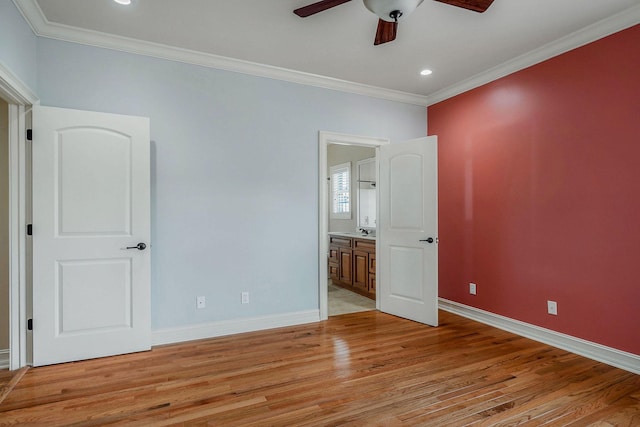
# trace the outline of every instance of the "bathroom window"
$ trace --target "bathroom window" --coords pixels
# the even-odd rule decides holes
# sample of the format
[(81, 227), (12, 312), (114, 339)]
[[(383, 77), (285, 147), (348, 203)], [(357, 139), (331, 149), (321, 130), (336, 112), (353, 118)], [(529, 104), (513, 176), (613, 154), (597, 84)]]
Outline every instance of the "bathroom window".
[(331, 198), (331, 218), (336, 219), (351, 219), (351, 162), (341, 164), (330, 167)]

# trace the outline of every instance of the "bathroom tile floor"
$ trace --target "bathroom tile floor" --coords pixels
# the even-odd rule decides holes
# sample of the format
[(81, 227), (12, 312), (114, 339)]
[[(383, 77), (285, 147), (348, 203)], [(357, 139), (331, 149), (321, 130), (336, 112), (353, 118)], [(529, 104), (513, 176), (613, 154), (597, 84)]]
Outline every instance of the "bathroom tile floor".
[(356, 312), (375, 310), (376, 306), (375, 300), (370, 299), (350, 291), (334, 285), (329, 280), (328, 289), (328, 304), (329, 316), (333, 316), (338, 315)]

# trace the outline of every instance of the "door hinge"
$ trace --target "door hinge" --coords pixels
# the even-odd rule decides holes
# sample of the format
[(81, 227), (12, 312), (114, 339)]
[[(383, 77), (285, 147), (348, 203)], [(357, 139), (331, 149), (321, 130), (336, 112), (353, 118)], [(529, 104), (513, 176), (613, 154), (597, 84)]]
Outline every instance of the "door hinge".
[(34, 330), (33, 329), (33, 319), (28, 319), (27, 322), (27, 329), (30, 331)]
[(27, 129), (26, 132), (26, 136), (27, 140), (32, 141), (32, 133), (33, 135), (32, 129)]
[(33, 231), (32, 228), (32, 224), (27, 224), (27, 234), (28, 236), (32, 236)]

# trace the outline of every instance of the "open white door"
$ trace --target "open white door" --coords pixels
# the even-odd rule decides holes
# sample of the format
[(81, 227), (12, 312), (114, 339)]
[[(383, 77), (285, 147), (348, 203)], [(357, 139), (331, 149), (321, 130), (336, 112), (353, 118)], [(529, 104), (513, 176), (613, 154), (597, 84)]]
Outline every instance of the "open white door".
[(146, 350), (150, 349), (150, 157), (149, 122), (147, 118), (34, 106), (33, 117), (33, 365), (37, 366)]
[(437, 202), (437, 136), (431, 136), (405, 142), (381, 146), (379, 162), (380, 166), (379, 179), (380, 209), (379, 218), (377, 259), (379, 268), (379, 285), (380, 311), (434, 326), (438, 326), (438, 295)]

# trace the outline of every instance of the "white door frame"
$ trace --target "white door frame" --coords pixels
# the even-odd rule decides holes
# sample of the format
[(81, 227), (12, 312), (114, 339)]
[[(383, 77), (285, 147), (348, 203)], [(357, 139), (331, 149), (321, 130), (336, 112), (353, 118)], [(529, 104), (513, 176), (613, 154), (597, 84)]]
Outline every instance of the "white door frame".
[[(343, 134), (319, 131), (319, 165), (318, 174), (319, 178), (318, 182), (319, 198), (319, 215), (318, 238), (319, 244), (318, 273), (319, 281), (318, 285), (319, 293), (319, 308), (320, 320), (328, 320), (328, 276), (327, 261), (328, 251), (329, 211), (329, 195), (327, 182), (328, 178), (328, 171), (327, 150), (329, 144), (353, 145), (355, 146), (376, 147), (376, 177), (378, 173), (378, 147), (391, 143), (388, 139)], [(375, 307), (379, 308), (379, 301), (377, 298)], [(379, 198), (377, 198), (377, 208), (379, 211)]]
[(10, 219), (9, 228), (10, 259), (9, 264), (9, 281), (10, 341), (9, 346), (10, 350), (9, 369), (14, 370), (27, 365), (27, 283), (26, 279), (27, 267), (26, 262), (27, 250), (26, 231), (27, 209), (27, 153), (25, 144), (20, 141), (26, 141), (26, 115), (31, 106), (40, 102), (37, 96), (19, 79), (7, 68), (0, 64), (0, 98), (4, 99), (9, 105), (9, 215)]

